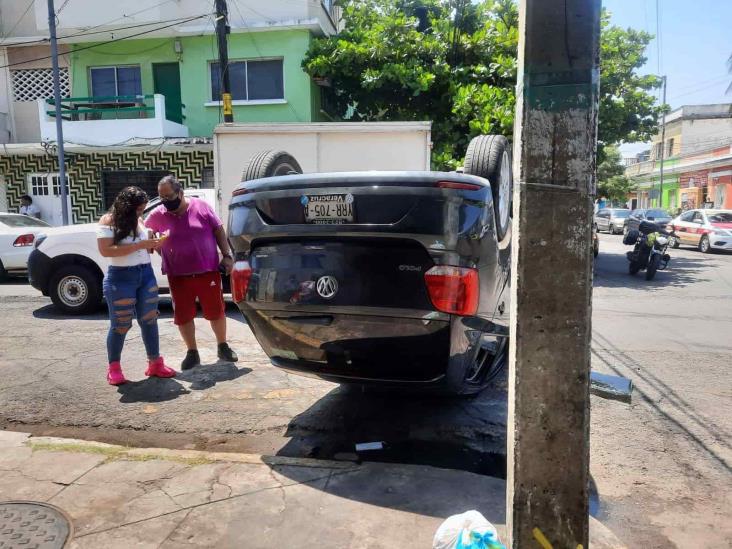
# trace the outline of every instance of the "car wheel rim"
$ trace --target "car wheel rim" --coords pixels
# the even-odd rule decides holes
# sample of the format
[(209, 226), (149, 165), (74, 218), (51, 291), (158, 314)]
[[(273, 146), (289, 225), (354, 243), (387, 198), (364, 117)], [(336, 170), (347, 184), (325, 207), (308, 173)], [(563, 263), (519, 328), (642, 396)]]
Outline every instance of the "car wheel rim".
[(511, 178), (510, 167), (508, 152), (504, 151), (501, 162), (501, 172), (499, 188), (499, 221), (501, 227), (506, 227), (507, 225), (509, 215)]
[(81, 277), (73, 276), (65, 276), (58, 284), (58, 295), (62, 303), (70, 307), (77, 307), (81, 305), (86, 301), (88, 294), (87, 286)]
[(704, 239), (703, 241), (702, 239), (702, 249), (705, 253), (708, 250), (709, 246), (708, 240)]
[(288, 163), (282, 163), (274, 170), (273, 176), (281, 176), (294, 174), (299, 173), (293, 166)]

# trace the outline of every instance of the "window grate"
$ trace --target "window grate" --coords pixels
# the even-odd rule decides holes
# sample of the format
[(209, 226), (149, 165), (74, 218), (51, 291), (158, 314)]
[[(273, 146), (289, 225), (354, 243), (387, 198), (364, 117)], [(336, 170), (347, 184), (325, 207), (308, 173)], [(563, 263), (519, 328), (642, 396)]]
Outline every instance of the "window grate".
[[(28, 102), (39, 99), (53, 98), (53, 70), (49, 68), (47, 69), (25, 69), (11, 70), (14, 101), (21, 102)], [(70, 97), (70, 84), (68, 68), (60, 68), (60, 91), (62, 97)]]

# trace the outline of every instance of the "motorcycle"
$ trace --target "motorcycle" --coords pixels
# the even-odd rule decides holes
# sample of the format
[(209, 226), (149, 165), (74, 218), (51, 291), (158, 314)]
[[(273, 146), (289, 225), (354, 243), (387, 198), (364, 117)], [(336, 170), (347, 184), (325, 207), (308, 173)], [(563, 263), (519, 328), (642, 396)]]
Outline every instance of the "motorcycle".
[(624, 245), (634, 245), (634, 250), (626, 253), (629, 264), (629, 274), (634, 275), (645, 268), (645, 278), (650, 281), (654, 278), (657, 271), (666, 269), (671, 258), (666, 252), (673, 234), (668, 232), (656, 224), (648, 221), (642, 221), (638, 230), (630, 230), (625, 236), (623, 241)]

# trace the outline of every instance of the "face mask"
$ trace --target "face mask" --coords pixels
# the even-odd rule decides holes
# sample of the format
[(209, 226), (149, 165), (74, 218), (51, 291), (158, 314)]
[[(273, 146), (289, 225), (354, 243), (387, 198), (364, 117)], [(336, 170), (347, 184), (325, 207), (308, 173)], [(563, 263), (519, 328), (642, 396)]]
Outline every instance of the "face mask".
[(162, 201), (163, 204), (168, 211), (173, 211), (177, 210), (180, 206), (182, 201), (180, 197), (178, 197), (174, 199), (169, 201)]

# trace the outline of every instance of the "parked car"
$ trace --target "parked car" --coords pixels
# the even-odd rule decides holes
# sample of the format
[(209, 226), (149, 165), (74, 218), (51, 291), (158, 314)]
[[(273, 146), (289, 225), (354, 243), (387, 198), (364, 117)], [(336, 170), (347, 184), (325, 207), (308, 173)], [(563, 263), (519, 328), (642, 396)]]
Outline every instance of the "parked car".
[(479, 136), (470, 143), (463, 172), (357, 172), (278, 176), (252, 179), (262, 172), (278, 172), (270, 164), (282, 161), (284, 173), (300, 172), (298, 163), (289, 154), (267, 152), (254, 158), (245, 172), (245, 181), (235, 188), (230, 206), (228, 234), (237, 259), (231, 279), (232, 295), (273, 364), (284, 369), (337, 382), (437, 388), (455, 394), (477, 393), (493, 379), (506, 362), (508, 334), (512, 173), (510, 143), (502, 136)]
[(10, 213), (0, 213), (0, 280), (4, 279), (9, 275), (25, 275), (27, 271), (27, 263), (37, 235), (50, 226), (45, 222), (32, 216)]
[(612, 208), (606, 208), (598, 211), (594, 218), (598, 229), (598, 231), (605, 231), (614, 234), (619, 234), (623, 233), (623, 228), (626, 220), (629, 216), (630, 210), (626, 209)]
[(732, 210), (695, 209), (685, 212), (671, 221), (670, 225), (673, 231), (672, 246), (686, 245), (695, 246), (703, 253), (707, 253), (717, 250), (732, 250)]
[[(67, 314), (86, 314), (98, 309), (102, 302), (102, 280), (108, 265), (108, 259), (101, 256), (98, 250), (96, 233), (97, 223), (89, 223), (45, 229), (36, 239), (35, 246), (28, 259), (28, 276), (32, 286), (51, 298), (57, 308)], [(163, 274), (160, 256), (153, 253), (152, 263), (161, 293), (167, 291), (168, 287), (167, 277)], [(209, 204), (214, 205), (215, 191), (211, 189), (185, 189), (185, 196), (206, 200)], [(149, 203), (143, 216), (157, 207), (161, 200), (156, 196)]]
[(638, 209), (631, 211), (623, 226), (623, 233), (627, 234), (629, 230), (639, 230), (640, 224), (643, 221), (650, 221), (662, 227), (669, 223), (671, 221), (671, 217), (668, 212), (662, 209)]

